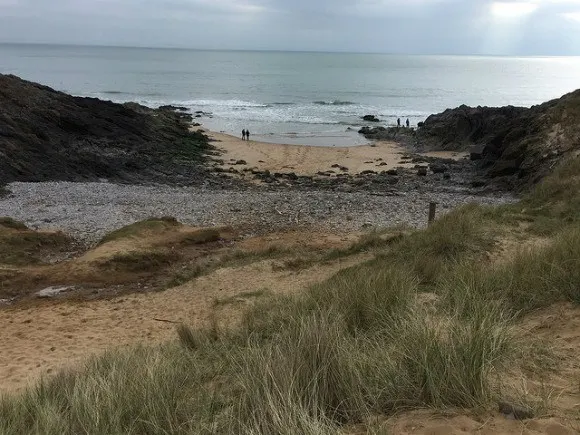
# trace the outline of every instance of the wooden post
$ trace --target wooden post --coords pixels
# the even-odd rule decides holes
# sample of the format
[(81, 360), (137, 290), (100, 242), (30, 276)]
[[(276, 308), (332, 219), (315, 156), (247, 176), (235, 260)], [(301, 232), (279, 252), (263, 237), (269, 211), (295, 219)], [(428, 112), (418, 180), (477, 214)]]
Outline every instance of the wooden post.
[(428, 223), (430, 225), (434, 222), (436, 215), (436, 207), (437, 203), (434, 202), (430, 202), (429, 206), (429, 210)]

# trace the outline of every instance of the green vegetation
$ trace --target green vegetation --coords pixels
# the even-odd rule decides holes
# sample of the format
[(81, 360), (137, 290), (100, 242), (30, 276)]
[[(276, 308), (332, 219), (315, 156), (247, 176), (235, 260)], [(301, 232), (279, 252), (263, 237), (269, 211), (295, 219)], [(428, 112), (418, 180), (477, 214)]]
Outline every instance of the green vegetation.
[(65, 250), (69, 248), (71, 244), (70, 238), (61, 232), (38, 232), (28, 229), (26, 225), (9, 217), (2, 217), (0, 220), (0, 264), (6, 264), (20, 266), (38, 263), (45, 259), (47, 253)]
[(181, 225), (174, 217), (163, 217), (159, 218), (150, 218), (121, 228), (106, 235), (99, 243), (99, 245), (125, 238), (129, 238), (138, 236), (148, 231), (161, 230), (180, 226)]
[(0, 227), (17, 230), (27, 230), (28, 228), (25, 224), (10, 217), (0, 217)]
[[(0, 432), (6, 434), (34, 433), (53, 434), (100, 433), (148, 434), (335, 434), (351, 425), (360, 424), (379, 414), (387, 416), (413, 408), (495, 408), (498, 401), (514, 393), (498, 374), (525, 367), (526, 371), (546, 370), (547, 350), (519, 332), (516, 324), (523, 314), (559, 301), (580, 302), (580, 227), (573, 213), (580, 197), (580, 188), (571, 193), (563, 189), (565, 176), (574, 183), (580, 171), (565, 166), (518, 204), (494, 209), (469, 205), (449, 213), (429, 228), (391, 239), (374, 235), (347, 252), (379, 251), (374, 260), (346, 269), (299, 295), (262, 297), (247, 308), (239, 325), (226, 331), (215, 323), (202, 330), (179, 325), (177, 341), (163, 345), (111, 352), (89, 361), (83, 368), (58, 375), (21, 394), (0, 400)], [(489, 260), (501, 238), (527, 233), (519, 225), (533, 223), (538, 218), (566, 222), (559, 233), (538, 247), (530, 246), (505, 259)], [(266, 254), (235, 253), (228, 261), (247, 261), (280, 254), (276, 249)], [(239, 297), (257, 297), (263, 294), (248, 293)]]
[(179, 256), (174, 252), (158, 250), (160, 251), (136, 251), (114, 255), (101, 263), (100, 267), (118, 272), (131, 272), (135, 273), (144, 272), (154, 272), (160, 268), (166, 267), (178, 260)]

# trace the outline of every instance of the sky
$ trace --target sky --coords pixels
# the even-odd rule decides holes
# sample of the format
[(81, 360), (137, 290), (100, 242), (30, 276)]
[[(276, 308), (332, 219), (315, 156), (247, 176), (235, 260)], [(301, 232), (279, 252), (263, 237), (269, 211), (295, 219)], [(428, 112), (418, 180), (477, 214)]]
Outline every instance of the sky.
[(14, 42), (220, 49), (238, 49), (438, 54), (545, 55), (580, 55), (580, 0), (0, 0), (0, 42)]

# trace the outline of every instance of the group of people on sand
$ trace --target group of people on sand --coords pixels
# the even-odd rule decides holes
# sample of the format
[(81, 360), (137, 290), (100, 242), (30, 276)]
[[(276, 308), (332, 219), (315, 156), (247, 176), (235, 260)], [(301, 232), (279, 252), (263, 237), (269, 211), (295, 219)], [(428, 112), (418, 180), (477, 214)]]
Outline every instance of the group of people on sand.
[[(401, 126), (401, 120), (399, 117), (397, 120), (397, 127), (400, 128)], [(406, 123), (406, 127), (409, 128), (410, 126), (410, 122), (408, 118), (407, 117)]]
[(247, 129), (243, 129), (242, 132), (242, 140), (250, 140), (250, 131)]

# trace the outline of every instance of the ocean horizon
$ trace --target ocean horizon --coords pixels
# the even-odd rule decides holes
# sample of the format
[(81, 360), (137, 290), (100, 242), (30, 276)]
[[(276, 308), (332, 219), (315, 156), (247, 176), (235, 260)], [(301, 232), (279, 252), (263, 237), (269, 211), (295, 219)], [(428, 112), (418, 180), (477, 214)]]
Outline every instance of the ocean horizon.
[(367, 143), (356, 131), (363, 125), (362, 115), (378, 115), (383, 125), (395, 125), (399, 118), (414, 125), (435, 113), (464, 104), (472, 106), (532, 106), (560, 96), (580, 87), (580, 57), (544, 56), (412, 55), (369, 53), (237, 50), (207, 50), (203, 49), (0, 43), (0, 72), (19, 76), (74, 95), (100, 98), (117, 102), (134, 101), (150, 107), (172, 104), (185, 107), (192, 112), (201, 111), (211, 114), (200, 119), (204, 126), (212, 130), (237, 135), (245, 128), (251, 130), (253, 139), (270, 142), (313, 145), (345, 146)]

